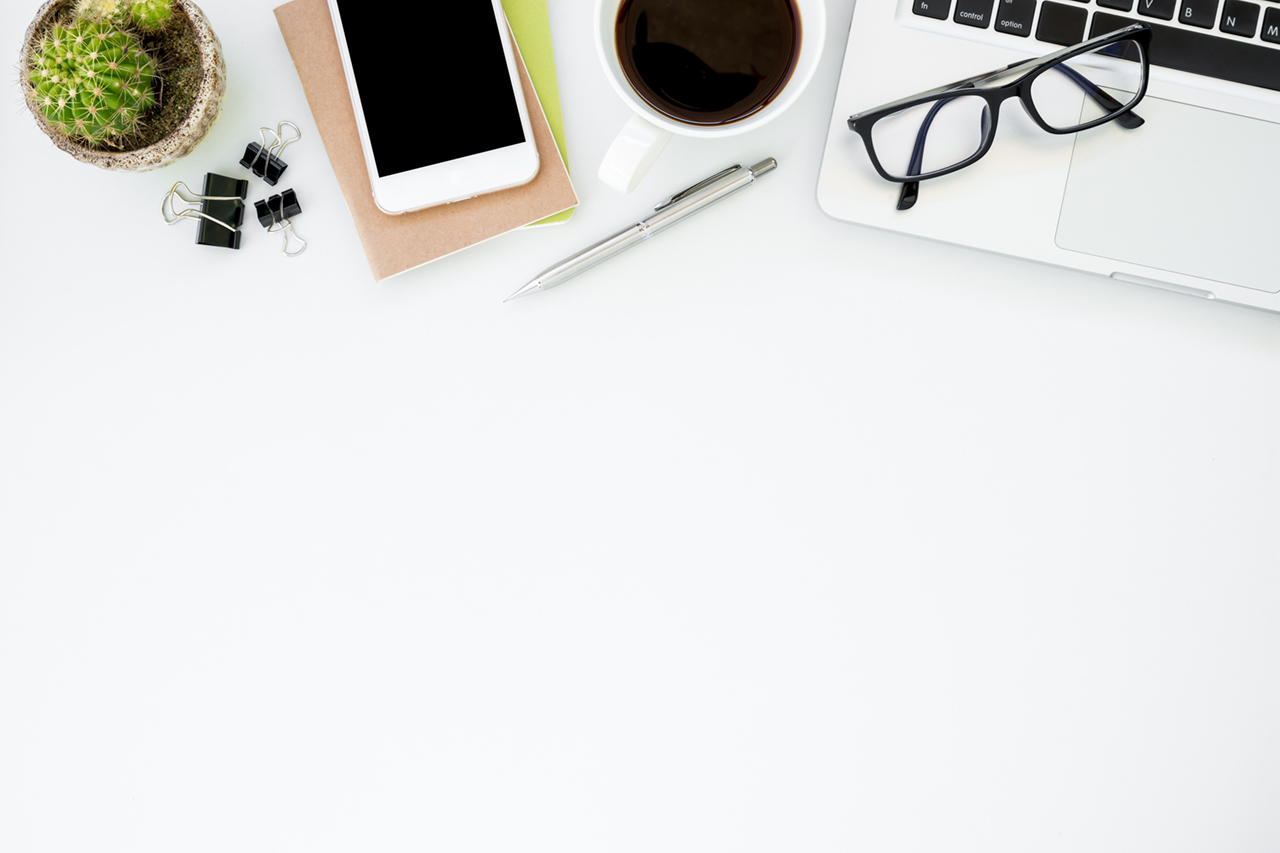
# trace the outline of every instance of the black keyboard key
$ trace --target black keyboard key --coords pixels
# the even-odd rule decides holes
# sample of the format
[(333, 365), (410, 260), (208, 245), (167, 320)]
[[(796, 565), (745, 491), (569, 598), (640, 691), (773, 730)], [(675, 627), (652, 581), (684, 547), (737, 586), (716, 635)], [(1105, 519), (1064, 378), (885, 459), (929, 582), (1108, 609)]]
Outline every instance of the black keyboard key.
[(1173, 18), (1176, 8), (1176, 0), (1138, 0), (1137, 5), (1138, 13), (1145, 16), (1169, 20)]
[(1265, 13), (1261, 35), (1262, 40), (1269, 42), (1280, 44), (1280, 10), (1273, 8), (1268, 8)]
[(1035, 8), (1035, 0), (998, 0), (995, 12), (995, 31), (1012, 34), (1022, 37), (1030, 37)]
[(1258, 5), (1240, 0), (1226, 0), (1224, 5), (1220, 28), (1224, 33), (1250, 38), (1255, 34), (1260, 13), (1260, 9)]
[[(1155, 65), (1224, 80), (1280, 91), (1280, 50), (1241, 41), (1231, 40), (1185, 28), (1151, 23), (1153, 34), (1150, 50), (1150, 62)], [(1094, 14), (1090, 38), (1130, 25), (1133, 20), (1102, 12)], [(1280, 14), (1274, 20), (1278, 32), (1269, 39), (1280, 43)], [(1269, 9), (1263, 28), (1263, 39), (1267, 38), (1267, 22), (1273, 20), (1271, 13), (1278, 10)]]
[(1182, 23), (1208, 29), (1212, 28), (1216, 20), (1218, 5), (1218, 0), (1183, 0), (1179, 19)]
[(979, 28), (987, 28), (990, 24), (993, 0), (957, 0), (953, 20), (958, 23)]
[(1098, 6), (1126, 12), (1131, 11), (1133, 4), (1133, 0), (1098, 0)]
[(946, 19), (949, 12), (950, 0), (915, 0), (913, 7), (914, 14), (941, 20)]
[(1042, 6), (1040, 19), (1036, 33), (1037, 39), (1054, 44), (1067, 46), (1076, 44), (1084, 40), (1084, 32), (1088, 13), (1086, 9), (1045, 1)]

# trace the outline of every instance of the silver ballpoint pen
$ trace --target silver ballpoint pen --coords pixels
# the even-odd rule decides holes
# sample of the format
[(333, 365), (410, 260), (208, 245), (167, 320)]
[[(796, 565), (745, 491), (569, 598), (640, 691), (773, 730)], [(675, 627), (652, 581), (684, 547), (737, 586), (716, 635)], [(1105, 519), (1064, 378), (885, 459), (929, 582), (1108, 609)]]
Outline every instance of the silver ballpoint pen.
[(722, 199), (751, 185), (760, 176), (776, 168), (777, 160), (769, 158), (746, 169), (736, 165), (711, 176), (663, 201), (656, 206), (654, 214), (554, 265), (523, 286), (504, 301), (508, 301), (535, 292), (554, 287)]

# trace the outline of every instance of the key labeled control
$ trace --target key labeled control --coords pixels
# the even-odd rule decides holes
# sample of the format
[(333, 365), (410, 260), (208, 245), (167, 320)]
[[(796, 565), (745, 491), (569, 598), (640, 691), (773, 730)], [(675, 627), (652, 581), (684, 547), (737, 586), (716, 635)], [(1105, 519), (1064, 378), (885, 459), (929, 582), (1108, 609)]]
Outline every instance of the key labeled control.
[(992, 0), (957, 0), (953, 20), (957, 23), (978, 28), (986, 28), (990, 26), (992, 7)]

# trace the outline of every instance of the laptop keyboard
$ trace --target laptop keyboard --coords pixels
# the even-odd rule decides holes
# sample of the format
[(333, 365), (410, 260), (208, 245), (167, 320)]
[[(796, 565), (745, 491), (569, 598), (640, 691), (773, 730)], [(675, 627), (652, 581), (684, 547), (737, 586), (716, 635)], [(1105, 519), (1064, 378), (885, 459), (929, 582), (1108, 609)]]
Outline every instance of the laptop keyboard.
[(917, 15), (969, 27), (987, 29), (1016, 38), (1034, 38), (1065, 47), (1142, 20), (1154, 29), (1150, 52), (1150, 64), (1209, 77), (1280, 91), (1280, 0), (1260, 3), (1241, 0), (1066, 0), (913, 0), (912, 11)]

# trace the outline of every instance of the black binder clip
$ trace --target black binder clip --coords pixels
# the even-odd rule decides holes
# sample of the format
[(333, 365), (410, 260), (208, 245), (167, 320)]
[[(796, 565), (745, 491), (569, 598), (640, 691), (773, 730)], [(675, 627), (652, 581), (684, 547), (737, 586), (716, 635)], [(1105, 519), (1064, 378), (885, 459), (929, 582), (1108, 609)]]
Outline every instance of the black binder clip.
[[(271, 186), (275, 186), (288, 166), (280, 157), (287, 146), (301, 139), (300, 129), (292, 122), (282, 120), (274, 131), (267, 127), (260, 128), (261, 143), (251, 142), (247, 147), (240, 164)], [(283, 135), (284, 127), (292, 128), (294, 134), (287, 138)], [(268, 145), (268, 135), (272, 135), (273, 139)]]
[[(282, 233), (284, 242), (282, 250), (287, 257), (296, 257), (305, 251), (308, 244), (294, 231), (291, 219), (302, 212), (295, 190), (289, 189), (265, 199), (255, 202), (255, 211), (260, 224), (267, 229), (268, 233)], [(289, 249), (290, 234), (302, 247), (290, 253)]]
[[(207, 172), (204, 181), (202, 194), (193, 194), (183, 181), (176, 183), (166, 194), (162, 202), (162, 215), (166, 223), (171, 225), (183, 219), (194, 219), (198, 221), (197, 244), (234, 249), (240, 248), (240, 226), (243, 221), (249, 182)], [(175, 198), (197, 207), (177, 209), (175, 205)]]

